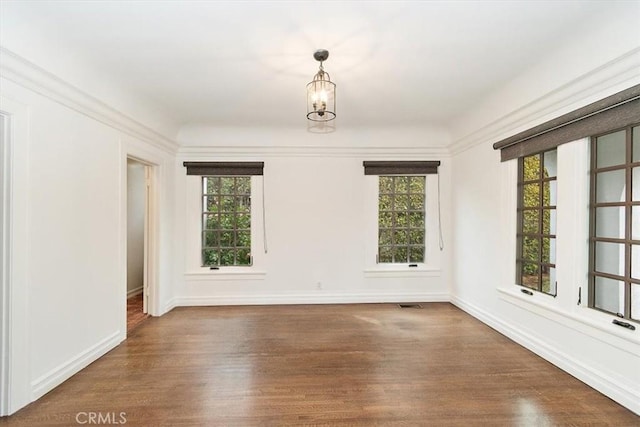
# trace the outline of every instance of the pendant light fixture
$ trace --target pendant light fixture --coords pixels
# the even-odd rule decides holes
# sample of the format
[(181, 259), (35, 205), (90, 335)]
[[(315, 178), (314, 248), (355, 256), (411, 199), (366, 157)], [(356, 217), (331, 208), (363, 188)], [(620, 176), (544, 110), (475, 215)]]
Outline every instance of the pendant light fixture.
[(319, 49), (313, 55), (316, 60), (320, 62), (319, 70), (313, 78), (311, 82), (307, 84), (307, 118), (312, 121), (317, 122), (328, 122), (336, 118), (335, 91), (336, 85), (331, 81), (328, 73), (324, 71), (323, 62), (327, 60), (329, 55), (328, 51), (324, 49)]

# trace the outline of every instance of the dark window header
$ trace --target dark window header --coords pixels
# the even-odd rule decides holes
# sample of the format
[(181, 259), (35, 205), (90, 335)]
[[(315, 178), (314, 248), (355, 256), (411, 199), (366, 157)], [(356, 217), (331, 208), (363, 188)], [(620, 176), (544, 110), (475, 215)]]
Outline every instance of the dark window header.
[(623, 128), (640, 121), (640, 85), (637, 85), (544, 123), (493, 144), (494, 149), (501, 149), (501, 160), (505, 161), (537, 153), (555, 148), (561, 144)]
[(399, 175), (422, 174), (437, 174), (440, 161), (364, 161), (363, 163), (365, 175)]
[(220, 175), (234, 176), (241, 175), (246, 176), (259, 175), (263, 175), (264, 162), (184, 162), (183, 164), (187, 169), (187, 175), (211, 176)]

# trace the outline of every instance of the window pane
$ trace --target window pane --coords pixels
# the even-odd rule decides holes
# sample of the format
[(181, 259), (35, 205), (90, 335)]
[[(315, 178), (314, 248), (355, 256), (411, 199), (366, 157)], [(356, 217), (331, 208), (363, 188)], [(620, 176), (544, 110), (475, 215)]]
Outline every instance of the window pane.
[(408, 215), (409, 223), (409, 227), (416, 228), (424, 228), (425, 224), (424, 223), (424, 213), (420, 212), (410, 212)]
[(556, 248), (556, 239), (552, 238), (542, 238), (542, 262), (545, 263), (555, 264)]
[(539, 269), (538, 265), (529, 263), (522, 263), (522, 281), (521, 285), (529, 288), (538, 289), (539, 277)]
[(408, 231), (405, 229), (399, 229), (395, 231), (394, 236), (394, 243), (397, 245), (407, 245), (408, 243)]
[(388, 211), (392, 209), (392, 197), (389, 195), (380, 195), (379, 198), (379, 210), (380, 212), (384, 211)]
[(634, 127), (632, 132), (633, 150), (633, 162), (635, 162), (640, 161), (640, 126), (635, 126), (637, 127)]
[(410, 250), (410, 258), (409, 262), (417, 263), (421, 263), (424, 262), (424, 248), (422, 247), (411, 247)]
[(596, 202), (617, 202), (624, 201), (625, 177), (625, 170), (615, 170), (613, 171), (598, 173), (596, 176)]
[(220, 252), (220, 265), (223, 266), (228, 266), (235, 265), (235, 250), (233, 249), (221, 249)]
[(542, 267), (542, 292), (552, 295), (556, 295), (556, 269), (552, 267), (548, 267), (544, 266), (546, 267)]
[(408, 226), (408, 214), (405, 212), (394, 212), (394, 216), (395, 224), (396, 227), (403, 227), (403, 228)]
[(393, 184), (393, 177), (385, 176), (380, 176), (379, 179), (379, 193), (382, 194), (388, 194), (392, 192)]
[(239, 248), (237, 251), (237, 257), (236, 261), (237, 265), (249, 265), (251, 264), (251, 260), (250, 249), (246, 248)]
[(596, 237), (620, 238), (625, 239), (625, 207), (603, 207), (601, 208), (596, 208), (595, 215), (595, 233)]
[(220, 223), (219, 218), (217, 214), (204, 214), (203, 217), (203, 229), (216, 229), (220, 228)]
[(542, 209), (543, 219), (543, 228), (542, 233), (549, 235), (556, 235), (556, 226), (557, 222), (556, 217), (556, 209)]
[(544, 153), (544, 178), (557, 177), (557, 150), (552, 150)]
[(631, 284), (631, 318), (636, 320), (640, 320), (640, 285), (636, 284)]
[(596, 152), (597, 168), (601, 168), (611, 166), (620, 165), (626, 163), (626, 130), (616, 132), (596, 138)]
[(523, 229), (523, 233), (540, 233), (539, 226), (540, 226), (539, 221), (539, 210), (524, 210), (523, 213), (523, 223), (522, 225)]
[(640, 201), (640, 167), (637, 167), (632, 169), (632, 200), (635, 201)]
[(217, 196), (205, 196), (204, 199), (204, 210), (206, 211), (213, 212), (217, 212), (219, 209), (219, 197)]
[(420, 194), (424, 195), (425, 191), (425, 182), (426, 178), (423, 176), (415, 176), (409, 178), (410, 180), (410, 185), (409, 189), (411, 193)]
[(631, 277), (635, 279), (640, 279), (640, 245), (631, 245)]
[(237, 194), (241, 194), (250, 195), (251, 179), (250, 177), (237, 177), (236, 180), (236, 187)]
[(379, 215), (379, 227), (382, 228), (391, 228), (393, 223), (392, 218), (393, 215), (392, 212), (380, 212)]
[(406, 247), (395, 247), (394, 252), (394, 262), (399, 263), (404, 263), (408, 262), (408, 248)]
[(393, 252), (391, 247), (380, 247), (379, 250), (379, 262), (382, 263), (392, 263), (393, 261)]
[(204, 232), (203, 233), (203, 247), (215, 247), (219, 245), (220, 238), (219, 233), (220, 232), (214, 231), (206, 231)]
[(409, 232), (409, 243), (415, 245), (424, 245), (424, 240), (425, 232), (423, 228), (421, 229), (410, 229)]
[(424, 209), (424, 195), (422, 194), (412, 194), (408, 197), (410, 197), (410, 209), (412, 210), (416, 210), (423, 211)]
[(632, 209), (632, 239), (636, 240), (640, 240), (640, 206), (633, 206)]
[(407, 195), (396, 195), (394, 201), (394, 209), (397, 210), (407, 210), (409, 206), (409, 196)]
[(245, 230), (241, 231), (237, 231), (236, 234), (236, 245), (239, 247), (246, 247), (250, 248), (251, 244), (251, 235), (249, 230)]
[(595, 297), (594, 306), (601, 309), (615, 314), (618, 313), (622, 313), (622, 309), (624, 302), (624, 282), (601, 277), (595, 277)]
[(409, 177), (405, 177), (399, 176), (398, 177), (394, 177), (395, 179), (395, 192), (398, 193), (407, 193), (409, 188), (408, 184), (409, 180)]
[(543, 183), (543, 200), (544, 206), (557, 206), (557, 181), (553, 180), (555, 181), (551, 181)]
[(540, 206), (540, 187), (538, 183), (532, 184), (527, 184), (523, 186), (523, 207), (533, 207)]
[(219, 254), (217, 249), (204, 249), (202, 252), (203, 257), (202, 262), (203, 266), (213, 266), (218, 265), (219, 261)]
[(601, 242), (596, 242), (595, 247), (595, 270), (598, 272), (607, 273), (620, 276), (624, 276), (624, 262), (625, 258), (624, 253), (624, 244)]
[(385, 245), (391, 245), (392, 243), (392, 230), (390, 229), (380, 229), (379, 232), (379, 236), (378, 243), (380, 246)]
[(220, 232), (220, 246), (223, 247), (233, 247), (234, 245), (234, 232), (229, 230), (230, 231), (224, 231)]
[(524, 181), (536, 180), (540, 178), (540, 155), (534, 155), (532, 156), (528, 156), (523, 158), (523, 177)]
[(528, 261), (540, 262), (540, 254), (539, 250), (540, 244), (540, 240), (536, 238), (530, 237), (522, 237), (522, 256), (523, 260)]
[(203, 178), (206, 182), (206, 193), (212, 194), (213, 193), (217, 193), (220, 185), (220, 178), (218, 177), (203, 177)]
[(251, 219), (250, 215), (242, 214), (236, 214), (234, 218), (235, 224), (235, 228), (240, 229), (250, 229), (251, 227)]

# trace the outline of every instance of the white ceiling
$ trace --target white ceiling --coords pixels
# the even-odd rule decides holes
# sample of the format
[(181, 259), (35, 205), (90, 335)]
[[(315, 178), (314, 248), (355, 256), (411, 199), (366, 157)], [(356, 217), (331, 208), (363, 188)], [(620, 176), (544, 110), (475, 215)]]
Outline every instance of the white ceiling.
[(503, 84), (526, 71), (532, 64), (579, 31), (589, 29), (614, 4), (610, 1), (525, 1), (333, 2), (325, 0), (316, 2), (250, 1), (153, 1), (51, 2), (39, 1), (3, 2), (0, 10), (4, 32), (37, 33), (51, 45), (104, 72), (126, 90), (162, 109), (180, 124), (199, 123), (230, 126), (299, 126), (306, 114), (305, 86), (319, 66), (311, 55), (319, 47), (331, 51), (325, 67), (337, 85), (337, 113), (340, 126), (446, 125)]

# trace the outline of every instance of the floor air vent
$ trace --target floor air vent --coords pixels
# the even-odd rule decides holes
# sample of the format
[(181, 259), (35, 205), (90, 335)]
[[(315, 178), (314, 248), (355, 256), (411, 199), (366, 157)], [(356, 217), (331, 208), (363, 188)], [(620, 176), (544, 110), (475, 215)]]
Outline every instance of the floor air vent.
[(419, 309), (423, 308), (421, 304), (413, 303), (401, 303), (397, 305), (400, 308), (410, 308)]

